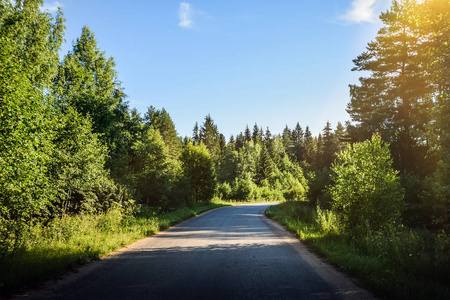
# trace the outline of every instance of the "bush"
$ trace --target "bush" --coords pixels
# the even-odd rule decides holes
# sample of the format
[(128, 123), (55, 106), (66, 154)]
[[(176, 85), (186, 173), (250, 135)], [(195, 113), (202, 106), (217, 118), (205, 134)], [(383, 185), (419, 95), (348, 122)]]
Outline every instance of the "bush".
[(180, 159), (182, 163), (183, 174), (189, 183), (192, 193), (192, 199), (196, 202), (209, 202), (213, 197), (216, 191), (217, 183), (216, 175), (213, 161), (209, 152), (204, 144), (195, 145), (191, 143), (186, 145), (181, 154)]
[(403, 201), (404, 193), (397, 176), (398, 172), (393, 169), (388, 145), (383, 143), (379, 135), (374, 135), (371, 140), (355, 144), (345, 151), (339, 154), (337, 160), (332, 168), (332, 179), (336, 183), (328, 188), (333, 201), (333, 207), (342, 216), (344, 228), (354, 236), (376, 231), (384, 231), (392, 229), (399, 224)]
[(222, 183), (217, 186), (217, 194), (218, 198), (223, 199), (227, 199), (227, 200), (231, 199), (232, 193), (232, 189), (229, 183), (225, 182)]
[(256, 184), (253, 181), (251, 177), (250, 173), (245, 173), (244, 178), (236, 178), (233, 190), (233, 197), (237, 200), (250, 200), (254, 197), (254, 193), (256, 188)]

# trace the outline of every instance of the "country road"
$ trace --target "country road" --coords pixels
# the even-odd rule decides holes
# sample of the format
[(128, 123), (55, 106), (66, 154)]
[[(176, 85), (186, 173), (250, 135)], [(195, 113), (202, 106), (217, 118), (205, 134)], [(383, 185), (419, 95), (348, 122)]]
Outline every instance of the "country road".
[(271, 204), (251, 204), (217, 209), (191, 219), (155, 236), (143, 239), (121, 250), (107, 258), (80, 269), (78, 273), (71, 274), (57, 282), (49, 284), (42, 289), (17, 297), (31, 299), (368, 299), (372, 297), (369, 293), (355, 286), (351, 281), (325, 264), (307, 251), (304, 246), (277, 224), (264, 216), (264, 211)]

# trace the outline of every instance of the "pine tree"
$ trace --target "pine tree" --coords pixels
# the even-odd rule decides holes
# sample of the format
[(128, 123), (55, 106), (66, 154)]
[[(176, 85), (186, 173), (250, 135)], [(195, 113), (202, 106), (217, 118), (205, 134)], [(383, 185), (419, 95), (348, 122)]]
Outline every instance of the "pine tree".
[(350, 85), (351, 100), (348, 106), (348, 111), (353, 121), (357, 122), (358, 131), (352, 131), (360, 134), (359, 140), (367, 139), (375, 132), (380, 132), (383, 139), (390, 142), (396, 168), (420, 172), (425, 164), (424, 158), (428, 149), (425, 142), (424, 132), (426, 124), (430, 123), (430, 111), (432, 104), (428, 96), (431, 91), (427, 73), (424, 68), (426, 64), (418, 54), (423, 51), (423, 39), (417, 25), (416, 18), (412, 14), (417, 4), (415, 0), (405, 0), (403, 1), (393, 1), (392, 7), (380, 16), (384, 26), (378, 33), (374, 41), (368, 44), (367, 51), (363, 53), (354, 60), (356, 67), (352, 70), (363, 71), (369, 71), (371, 75), (360, 79), (360, 85)]

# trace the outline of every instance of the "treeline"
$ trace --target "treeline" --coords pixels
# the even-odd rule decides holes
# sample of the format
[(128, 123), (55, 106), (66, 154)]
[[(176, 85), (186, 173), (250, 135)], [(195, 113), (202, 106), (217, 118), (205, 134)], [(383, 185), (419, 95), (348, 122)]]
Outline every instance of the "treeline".
[(50, 13), (41, 11), (42, 0), (13, 1), (1, 0), (0, 5), (0, 227), (0, 256), (7, 256), (21, 248), (27, 231), (37, 224), (46, 224), (56, 217), (66, 214), (89, 213), (93, 214), (107, 211), (110, 207), (125, 206), (140, 204), (152, 206), (157, 210), (168, 210), (183, 204), (210, 201), (215, 191), (216, 177), (212, 158), (204, 145), (183, 145), (177, 135), (172, 121), (166, 111), (152, 108), (142, 117), (135, 110), (128, 107), (123, 89), (118, 79), (114, 61), (98, 48), (94, 35), (87, 26), (83, 27), (81, 35), (73, 44), (73, 48), (61, 61), (58, 54), (64, 39), (65, 23), (61, 9), (53, 17)]
[(295, 200), (304, 199), (308, 188), (301, 168), (285, 151), (284, 143), (279, 136), (272, 137), (268, 129), (264, 137), (240, 137), (227, 143), (208, 114), (199, 129), (197, 124), (193, 137), (178, 137), (173, 121), (167, 111), (150, 107), (143, 116), (129, 107), (115, 68), (114, 60), (99, 49), (94, 35), (87, 26), (83, 27), (79, 38), (74, 41), (72, 50), (61, 59), (58, 54), (64, 40), (65, 20), (60, 9), (54, 16), (41, 10), (42, 0), (15, 1), (1, 0), (0, 5), (0, 237), (0, 256), (5, 257), (24, 247), (27, 234), (33, 228), (51, 223), (53, 219), (69, 214), (97, 214), (106, 212), (111, 208), (124, 207), (125, 211), (132, 213), (140, 206), (152, 207), (152, 211), (163, 212), (185, 205), (209, 202), (215, 196), (239, 200), (257, 199), (280, 200), (284, 198)]
[(419, 4), (412, 0), (394, 1), (391, 8), (381, 16), (384, 25), (375, 39), (355, 61), (355, 70), (365, 71), (370, 75), (360, 79), (360, 84), (350, 86), (351, 100), (347, 109), (354, 123), (339, 124), (333, 129), (329, 122), (317, 137), (298, 123), (292, 128), (286, 127), (281, 134), (272, 134), (268, 127), (264, 130), (256, 124), (226, 141), (209, 114), (200, 125), (195, 123), (192, 137), (179, 137), (167, 110), (150, 107), (143, 116), (128, 106), (113, 60), (98, 48), (94, 34), (85, 26), (70, 52), (61, 59), (58, 54), (64, 39), (64, 17), (60, 9), (55, 16), (40, 10), (42, 0), (14, 1), (0, 0), (0, 256), (9, 255), (21, 247), (24, 235), (31, 225), (44, 224), (53, 218), (66, 214), (103, 212), (114, 206), (146, 205), (164, 211), (198, 202), (209, 202), (213, 197), (238, 200), (262, 199), (306, 201), (312, 205), (327, 209), (333, 207), (332, 188), (340, 179), (331, 168), (338, 154), (350, 143), (361, 142), (378, 133), (384, 141), (389, 143), (395, 169), (400, 171), (400, 181), (405, 193), (402, 220), (410, 226), (449, 230), (450, 154), (448, 110), (449, 86), (449, 3), (443, 0), (429, 0)]

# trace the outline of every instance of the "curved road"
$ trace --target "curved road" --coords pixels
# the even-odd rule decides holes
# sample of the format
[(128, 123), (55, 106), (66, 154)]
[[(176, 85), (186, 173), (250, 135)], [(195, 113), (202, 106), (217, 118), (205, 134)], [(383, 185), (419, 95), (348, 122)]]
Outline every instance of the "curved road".
[(121, 250), (109, 257), (81, 269), (78, 273), (67, 276), (58, 282), (49, 285), (42, 290), (19, 297), (37, 299), (370, 299), (372, 295), (357, 287), (348, 279), (323, 263), (309, 252), (295, 239), (280, 226), (264, 217), (264, 211), (271, 204), (250, 204), (213, 210), (189, 220), (155, 236), (143, 239)]

